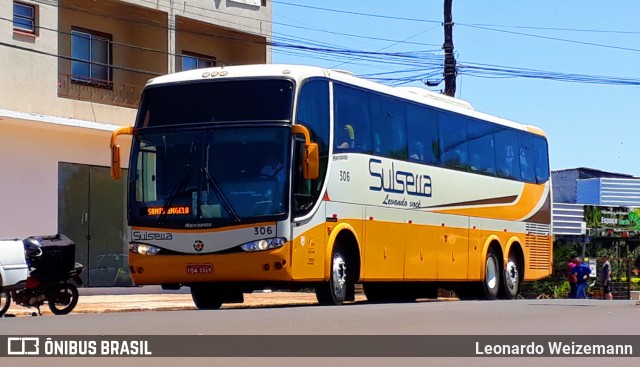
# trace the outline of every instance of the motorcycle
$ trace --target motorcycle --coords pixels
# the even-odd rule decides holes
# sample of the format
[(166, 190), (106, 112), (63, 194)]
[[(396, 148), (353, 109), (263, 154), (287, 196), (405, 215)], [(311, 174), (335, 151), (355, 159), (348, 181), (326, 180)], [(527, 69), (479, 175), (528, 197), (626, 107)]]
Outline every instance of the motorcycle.
[(54, 236), (29, 237), (23, 241), (26, 256), (30, 271), (27, 279), (25, 288), (11, 291), (4, 291), (0, 293), (0, 317), (7, 311), (12, 300), (18, 305), (26, 307), (36, 307), (38, 315), (42, 315), (40, 307), (46, 303), (53, 314), (58, 315), (64, 315), (70, 313), (77, 304), (79, 296), (78, 288), (71, 280), (81, 286), (82, 282), (80, 275), (83, 270), (83, 265), (75, 262), (75, 244), (63, 235), (59, 234)]

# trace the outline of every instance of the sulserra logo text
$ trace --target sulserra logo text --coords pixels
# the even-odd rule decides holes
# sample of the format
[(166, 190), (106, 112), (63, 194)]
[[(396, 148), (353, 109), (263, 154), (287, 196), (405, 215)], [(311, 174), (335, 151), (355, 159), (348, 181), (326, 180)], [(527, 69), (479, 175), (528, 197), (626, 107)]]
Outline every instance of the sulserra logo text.
[(373, 158), (369, 160), (369, 172), (372, 177), (376, 178), (378, 184), (368, 187), (373, 191), (382, 191), (395, 194), (405, 194), (423, 197), (432, 197), (432, 181), (430, 176), (422, 174), (396, 170), (392, 161), (391, 168), (385, 167), (380, 159)]
[(172, 234), (170, 233), (163, 233), (149, 232), (133, 231), (132, 234), (132, 239), (135, 240), (147, 240), (145, 241), (152, 240), (160, 241), (167, 240), (172, 240)]

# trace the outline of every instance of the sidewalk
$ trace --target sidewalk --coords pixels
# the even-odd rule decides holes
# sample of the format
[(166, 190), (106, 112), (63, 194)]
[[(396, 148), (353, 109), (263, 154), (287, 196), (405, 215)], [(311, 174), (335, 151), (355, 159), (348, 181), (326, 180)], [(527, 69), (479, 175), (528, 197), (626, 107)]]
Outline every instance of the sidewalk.
[[(155, 311), (196, 310), (188, 288), (184, 288), (178, 291), (164, 291), (157, 287), (133, 287), (131, 288), (81, 288), (78, 304), (71, 314)], [(221, 309), (305, 305), (318, 304), (314, 293), (292, 292), (259, 292), (244, 295), (245, 302), (241, 304), (224, 304)], [(13, 303), (7, 313), (11, 317), (26, 317), (37, 311), (35, 308), (27, 308), (19, 306)], [(43, 315), (53, 315), (46, 304), (41, 309)], [(364, 295), (356, 295), (356, 301), (365, 301)]]

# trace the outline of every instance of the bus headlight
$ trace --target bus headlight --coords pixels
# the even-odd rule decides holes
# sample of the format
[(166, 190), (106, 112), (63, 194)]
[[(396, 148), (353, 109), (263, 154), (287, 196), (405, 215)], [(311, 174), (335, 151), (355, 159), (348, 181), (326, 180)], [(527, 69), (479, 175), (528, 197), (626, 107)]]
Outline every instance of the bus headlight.
[(245, 251), (250, 252), (257, 251), (261, 251), (273, 249), (281, 247), (285, 244), (286, 240), (283, 238), (273, 238), (269, 239), (265, 239), (254, 241), (241, 245), (241, 248)]
[(129, 250), (134, 253), (142, 255), (155, 255), (159, 253), (160, 252), (160, 248), (151, 245), (140, 243), (130, 243), (129, 246)]

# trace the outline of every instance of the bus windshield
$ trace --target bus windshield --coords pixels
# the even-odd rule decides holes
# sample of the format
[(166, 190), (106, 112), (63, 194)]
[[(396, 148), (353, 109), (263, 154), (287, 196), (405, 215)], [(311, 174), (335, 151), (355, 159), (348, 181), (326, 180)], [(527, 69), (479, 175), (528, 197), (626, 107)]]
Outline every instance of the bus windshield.
[(196, 124), (241, 122), (290, 121), (291, 117), (293, 98), (293, 82), (285, 79), (248, 79), (246, 80), (210, 80), (165, 86), (154, 86), (144, 92), (138, 120), (135, 126), (142, 128)]
[(277, 220), (285, 216), (287, 211), (288, 168), (291, 139), (290, 128), (282, 126), (243, 127), (210, 125), (206, 128), (139, 133), (134, 141), (132, 162), (131, 203), (130, 219), (134, 223), (143, 225), (182, 228), (208, 228), (236, 223), (247, 223), (270, 220)]

